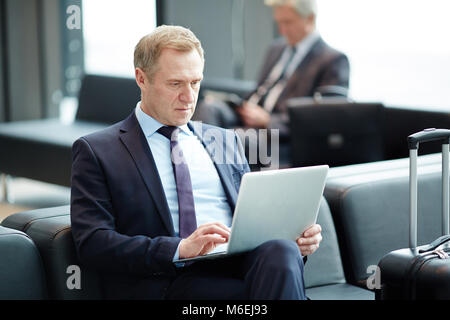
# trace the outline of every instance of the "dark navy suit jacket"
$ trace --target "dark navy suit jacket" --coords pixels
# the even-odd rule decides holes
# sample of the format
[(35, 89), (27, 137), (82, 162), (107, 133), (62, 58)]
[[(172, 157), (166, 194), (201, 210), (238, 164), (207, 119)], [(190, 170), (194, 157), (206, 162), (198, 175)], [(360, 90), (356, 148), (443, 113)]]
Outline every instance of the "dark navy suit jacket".
[[(79, 259), (84, 267), (97, 270), (101, 279), (105, 298), (156, 299), (162, 298), (176, 270), (172, 262), (176, 249), (181, 239), (175, 235), (172, 219), (159, 175), (148, 143), (133, 112), (128, 118), (106, 129), (78, 139), (73, 145), (72, 186), (71, 197), (71, 222), (74, 241)], [(235, 133), (219, 128), (195, 122), (187, 124), (200, 139), (208, 152), (216, 153), (216, 157), (212, 156), (231, 208), (234, 211), (240, 183), (243, 173), (250, 172), (239, 137)], [(233, 158), (217, 157), (217, 153), (233, 154)], [(224, 163), (219, 163), (218, 159), (228, 160)], [(209, 129), (216, 129), (211, 135)]]

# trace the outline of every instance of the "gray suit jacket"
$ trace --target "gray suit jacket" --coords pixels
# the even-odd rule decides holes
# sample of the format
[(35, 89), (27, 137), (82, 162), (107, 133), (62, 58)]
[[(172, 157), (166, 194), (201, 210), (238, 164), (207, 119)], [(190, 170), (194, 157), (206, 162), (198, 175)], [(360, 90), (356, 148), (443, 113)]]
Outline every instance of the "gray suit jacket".
[[(288, 81), (286, 86), (278, 99), (276, 104), (272, 112), (271, 128), (280, 129), (280, 137), (289, 135), (287, 107), (286, 102), (289, 98), (313, 96), (317, 89), (322, 86), (334, 85), (349, 88), (349, 62), (346, 55), (332, 48), (324, 42), (320, 37), (313, 45), (310, 51), (304, 58)], [(258, 81), (258, 86), (260, 86), (268, 76), (270, 72), (279, 59), (287, 44), (283, 38), (274, 41), (272, 45), (268, 49)]]

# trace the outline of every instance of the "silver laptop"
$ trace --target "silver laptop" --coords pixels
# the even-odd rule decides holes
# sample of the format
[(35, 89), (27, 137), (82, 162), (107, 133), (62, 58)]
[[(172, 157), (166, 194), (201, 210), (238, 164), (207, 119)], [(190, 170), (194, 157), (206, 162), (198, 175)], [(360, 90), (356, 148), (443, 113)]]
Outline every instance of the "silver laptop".
[(217, 246), (212, 252), (201, 256), (177, 260), (175, 263), (217, 258), (249, 251), (267, 241), (277, 239), (285, 239), (296, 240), (307, 228), (316, 223), (316, 221), (329, 167), (325, 165), (308, 167), (261, 171), (247, 173), (243, 176), (233, 218), (230, 237), (228, 243)]

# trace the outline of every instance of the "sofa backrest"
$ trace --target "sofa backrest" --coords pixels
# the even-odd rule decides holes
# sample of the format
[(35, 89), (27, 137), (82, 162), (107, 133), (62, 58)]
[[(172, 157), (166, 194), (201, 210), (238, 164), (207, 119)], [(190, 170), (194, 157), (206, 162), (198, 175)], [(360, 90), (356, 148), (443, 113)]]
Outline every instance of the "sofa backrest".
[[(330, 169), (324, 193), (330, 207), (337, 230), (347, 280), (351, 283), (365, 285), (365, 280), (370, 276), (369, 267), (376, 266), (382, 257), (391, 251), (409, 246), (409, 159), (399, 159)], [(424, 244), (429, 243), (441, 235), (441, 214), (442, 210), (441, 191), (441, 154), (434, 154), (419, 157), (418, 181), (418, 244)]]
[(327, 164), (331, 167), (374, 161), (384, 160), (384, 151), (382, 129), (382, 119), (383, 105), (379, 103), (366, 103), (344, 102), (335, 98), (328, 98), (326, 102), (309, 104), (305, 104), (303, 99), (289, 99), (288, 108), (290, 121), (292, 166), (305, 166), (321, 164)]
[(96, 75), (85, 75), (82, 81), (82, 85), (79, 93), (78, 106), (76, 120), (105, 123), (110, 124), (123, 120), (132, 112), (140, 98), (140, 90), (134, 78), (124, 78)]
[[(406, 137), (412, 134), (420, 131), (426, 128), (450, 128), (450, 112), (447, 110), (437, 111), (389, 107), (385, 107), (383, 114), (383, 136), (386, 160), (391, 159), (398, 159), (408, 157), (409, 153), (406, 141)], [(420, 150), (421, 154), (427, 154), (436, 153), (441, 151), (441, 144), (438, 142), (431, 142), (420, 145)]]

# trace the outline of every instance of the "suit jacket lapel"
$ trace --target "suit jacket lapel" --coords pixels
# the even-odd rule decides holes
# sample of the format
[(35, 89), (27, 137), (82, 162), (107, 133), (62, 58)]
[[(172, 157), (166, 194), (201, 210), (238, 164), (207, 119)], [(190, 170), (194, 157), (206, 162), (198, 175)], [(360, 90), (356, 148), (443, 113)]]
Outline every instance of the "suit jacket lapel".
[(173, 223), (163, 188), (155, 162), (147, 141), (139, 125), (134, 112), (124, 121), (120, 130), (120, 134), (119, 138), (126, 147), (131, 155), (156, 206), (163, 222), (168, 231), (171, 236), (175, 235)]
[(278, 100), (282, 100), (284, 96), (288, 96), (291, 92), (295, 91), (299, 95), (307, 95), (311, 94), (306, 89), (312, 87), (311, 82), (315, 82), (315, 78), (314, 74), (308, 75), (315, 66), (315, 65), (311, 63), (311, 60), (317, 57), (319, 52), (322, 47), (323, 40), (320, 37), (313, 45), (310, 50), (303, 59), (289, 79), (285, 87)]

